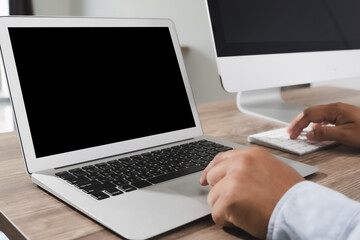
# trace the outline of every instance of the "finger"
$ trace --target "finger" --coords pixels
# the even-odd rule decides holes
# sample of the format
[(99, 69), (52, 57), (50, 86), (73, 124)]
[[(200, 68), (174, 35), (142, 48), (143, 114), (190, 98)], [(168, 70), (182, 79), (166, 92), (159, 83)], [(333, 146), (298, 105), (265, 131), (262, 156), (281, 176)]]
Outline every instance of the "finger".
[(310, 126), (312, 130), (325, 126), (329, 124), (328, 122), (323, 122), (321, 123), (311, 123)]
[(344, 142), (342, 141), (346, 140), (346, 136), (343, 133), (342, 126), (322, 126), (324, 127), (319, 127), (307, 133), (307, 135), (306, 135), (309, 140), (316, 141), (331, 141)]
[(307, 120), (303, 118), (305, 117), (304, 116), (304, 112), (301, 112), (298, 116), (294, 118), (294, 119), (290, 124), (287, 130), (287, 131), (290, 135), (290, 138), (293, 139), (297, 138), (300, 134), (302, 132), (303, 128), (305, 128), (311, 123), (303, 120)]
[(222, 153), (218, 153), (214, 158), (207, 166), (204, 170), (201, 177), (199, 182), (200, 182), (201, 185), (208, 185), (207, 179), (207, 175), (210, 169), (214, 166), (215, 166), (218, 161), (223, 158), (223, 156), (224, 152), (220, 152)]
[(212, 213), (211, 213), (213, 221), (218, 225), (224, 226), (228, 226), (231, 224), (226, 220), (226, 216), (224, 212), (224, 208), (221, 200), (219, 200), (213, 205), (212, 209)]
[(306, 128), (311, 122), (316, 123), (320, 123), (325, 122), (334, 123), (336, 120), (336, 116), (338, 116), (339, 108), (337, 108), (335, 104), (330, 104), (326, 105), (317, 105), (319, 106), (310, 107), (304, 110), (304, 112), (294, 119), (291, 123), (288, 129), (289, 134), (291, 139), (294, 139), (298, 137), (304, 128)]
[(207, 199), (208, 203), (212, 208), (216, 203), (221, 194), (220, 190), (219, 192), (219, 188), (218, 186), (214, 186), (214, 188), (213, 186), (208, 194)]
[(217, 164), (208, 171), (206, 176), (206, 180), (208, 184), (212, 187), (216, 185), (221, 179), (223, 179), (229, 169), (229, 165), (228, 162), (230, 161), (222, 161), (221, 164)]
[(296, 116), (290, 123), (287, 129), (287, 131), (290, 135), (291, 131), (292, 133), (295, 126), (297, 123), (298, 122), (299, 122), (302, 117), (303, 119), (304, 113), (305, 112), (302, 112)]
[(219, 184), (213, 187), (209, 193), (208, 196), (208, 202), (209, 204), (212, 208), (212, 218), (214, 222), (218, 225), (222, 225), (222, 226), (231, 224), (226, 220), (225, 209), (225, 207), (223, 199), (223, 189), (227, 186), (223, 186), (222, 182), (219, 182)]
[(208, 185), (207, 179), (207, 175), (210, 169), (211, 169), (217, 164), (230, 156), (231, 156), (232, 153), (231, 152), (235, 150), (230, 150), (230, 151), (218, 153), (214, 158), (208, 165), (204, 170), (199, 182), (200, 182), (201, 185)]

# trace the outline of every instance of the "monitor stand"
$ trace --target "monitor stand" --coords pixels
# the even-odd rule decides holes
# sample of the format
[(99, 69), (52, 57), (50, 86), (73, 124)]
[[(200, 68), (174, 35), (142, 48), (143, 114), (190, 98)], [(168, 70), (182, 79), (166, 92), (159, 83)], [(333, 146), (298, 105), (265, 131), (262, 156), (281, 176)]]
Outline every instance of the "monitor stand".
[(289, 103), (283, 101), (281, 94), (281, 88), (279, 87), (277, 88), (273, 88), (257, 90), (246, 91), (237, 93), (236, 102), (238, 108), (241, 112), (281, 123), (288, 124), (300, 113), (307, 107), (303, 106)]

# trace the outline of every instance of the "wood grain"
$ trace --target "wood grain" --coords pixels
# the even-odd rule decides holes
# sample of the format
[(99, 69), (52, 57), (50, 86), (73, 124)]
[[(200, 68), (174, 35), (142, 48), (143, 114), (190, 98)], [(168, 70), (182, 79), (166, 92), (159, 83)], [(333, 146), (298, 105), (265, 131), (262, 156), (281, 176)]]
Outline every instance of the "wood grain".
[[(32, 183), (24, 165), (17, 135), (13, 132), (0, 134), (0, 229), (13, 239), (78, 239), (121, 239), (121, 238), (37, 187)], [(341, 146), (336, 147), (303, 156), (296, 156), (278, 151), (269, 149), (270, 152), (319, 167), (320, 171), (308, 179), (341, 192), (353, 199), (360, 201), (360, 150), (351, 149)], [(238, 111), (234, 99), (220, 102), (199, 104), (198, 109), (205, 134), (247, 145), (247, 136), (262, 131), (283, 127), (284, 125), (244, 114)], [(210, 216), (208, 216), (154, 238), (159, 240), (170, 239), (202, 239), (206, 240), (217, 239), (229, 240), (234, 239), (255, 239), (239, 229), (233, 228), (225, 229), (214, 224)], [(284, 99), (290, 102), (302, 104), (307, 106), (341, 101), (353, 104), (360, 104), (360, 91), (326, 87), (299, 89), (286, 91), (283, 95)]]

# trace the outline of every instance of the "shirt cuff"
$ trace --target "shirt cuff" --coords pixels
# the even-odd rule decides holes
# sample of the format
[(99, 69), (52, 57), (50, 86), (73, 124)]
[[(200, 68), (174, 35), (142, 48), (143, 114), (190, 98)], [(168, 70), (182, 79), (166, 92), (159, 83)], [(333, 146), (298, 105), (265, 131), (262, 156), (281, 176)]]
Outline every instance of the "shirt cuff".
[(274, 210), (270, 219), (268, 227), (267, 240), (276, 239), (326, 239), (330, 240), (334, 239), (345, 239), (352, 234), (353, 231), (360, 229), (360, 203), (352, 200), (340, 193), (309, 181), (302, 181), (289, 189), (279, 201)]

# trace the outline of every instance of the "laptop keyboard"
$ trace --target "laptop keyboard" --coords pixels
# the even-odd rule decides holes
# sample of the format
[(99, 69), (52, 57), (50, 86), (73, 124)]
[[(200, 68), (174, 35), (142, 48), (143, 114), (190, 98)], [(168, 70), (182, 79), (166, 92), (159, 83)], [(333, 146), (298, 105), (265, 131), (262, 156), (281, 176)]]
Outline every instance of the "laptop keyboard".
[(204, 169), (217, 153), (229, 150), (232, 148), (206, 140), (198, 141), (167, 148), (146, 153), (86, 166), (56, 173), (55, 175), (80, 189), (94, 198), (100, 200), (132, 191), (196, 172), (204, 170)]

